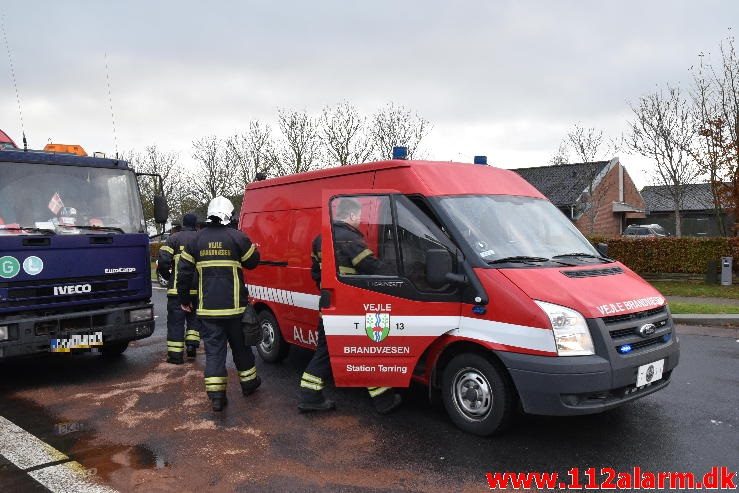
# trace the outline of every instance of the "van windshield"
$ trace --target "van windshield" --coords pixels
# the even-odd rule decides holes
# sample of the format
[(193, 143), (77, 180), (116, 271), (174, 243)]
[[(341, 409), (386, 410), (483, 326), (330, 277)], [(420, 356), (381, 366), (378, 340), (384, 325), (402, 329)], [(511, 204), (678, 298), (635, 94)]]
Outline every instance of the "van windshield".
[(572, 223), (552, 204), (547, 200), (528, 197), (497, 195), (476, 195), (474, 196), (457, 196), (440, 198), (439, 203), (444, 211), (448, 214), (462, 241), (466, 242), (485, 262), (492, 263), (506, 259), (527, 259), (545, 261), (557, 257), (569, 261), (573, 258), (600, 259), (600, 255)]

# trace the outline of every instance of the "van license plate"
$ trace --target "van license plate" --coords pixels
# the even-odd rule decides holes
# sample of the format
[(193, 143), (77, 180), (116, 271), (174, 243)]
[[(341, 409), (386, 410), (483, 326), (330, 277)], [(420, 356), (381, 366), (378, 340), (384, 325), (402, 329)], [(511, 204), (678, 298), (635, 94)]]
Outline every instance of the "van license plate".
[(655, 362), (643, 365), (638, 368), (636, 387), (638, 388), (657, 381), (661, 379), (662, 377), (664, 365), (664, 358)]

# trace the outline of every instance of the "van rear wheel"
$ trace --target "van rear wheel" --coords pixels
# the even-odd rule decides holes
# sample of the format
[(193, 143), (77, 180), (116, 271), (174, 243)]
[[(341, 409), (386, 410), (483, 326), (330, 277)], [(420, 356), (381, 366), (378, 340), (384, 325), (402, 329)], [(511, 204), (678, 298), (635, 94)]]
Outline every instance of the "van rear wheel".
[(481, 436), (486, 436), (502, 431), (509, 426), (515, 413), (516, 396), (511, 382), (507, 374), (490, 361), (479, 354), (468, 353), (455, 356), (443, 371), (442, 394), (446, 411), (455, 425), (467, 432)]
[(289, 346), (282, 336), (279, 326), (275, 318), (269, 311), (264, 310), (258, 313), (258, 321), (262, 331), (262, 341), (257, 346), (257, 350), (260, 356), (265, 362), (272, 363), (276, 363), (284, 359), (287, 355), (289, 350)]

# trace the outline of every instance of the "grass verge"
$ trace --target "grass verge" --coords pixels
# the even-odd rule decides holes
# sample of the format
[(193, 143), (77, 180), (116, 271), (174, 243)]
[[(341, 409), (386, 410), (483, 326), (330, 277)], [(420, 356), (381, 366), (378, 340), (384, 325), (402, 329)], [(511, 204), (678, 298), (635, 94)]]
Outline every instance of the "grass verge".
[(670, 302), (669, 305), (670, 309), (673, 314), (739, 314), (739, 306), (731, 305), (707, 304), (697, 303)]
[(730, 286), (710, 285), (701, 282), (689, 281), (654, 281), (650, 283), (664, 295), (669, 296), (708, 297), (739, 299), (739, 285), (734, 285)]

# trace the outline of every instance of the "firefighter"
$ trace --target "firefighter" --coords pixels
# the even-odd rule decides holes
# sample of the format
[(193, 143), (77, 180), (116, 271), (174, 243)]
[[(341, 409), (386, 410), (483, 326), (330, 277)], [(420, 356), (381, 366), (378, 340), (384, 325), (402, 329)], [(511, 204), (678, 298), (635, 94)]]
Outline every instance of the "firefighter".
[[(182, 230), (169, 236), (164, 246), (160, 247), (157, 268), (158, 273), (168, 281), (167, 288), (167, 363), (180, 364), (184, 363), (183, 353), (187, 353), (188, 357), (194, 358), (200, 343), (199, 322), (194, 312), (186, 312), (181, 309), (177, 294), (178, 262), (185, 247), (196, 235), (197, 218), (195, 214), (188, 213), (183, 216)], [(196, 284), (192, 283), (190, 291), (191, 296), (197, 296)]]
[(226, 366), (227, 346), (231, 347), (233, 360), (238, 371), (243, 395), (248, 396), (260, 386), (261, 380), (257, 374), (254, 355), (251, 347), (246, 346), (241, 326), (241, 319), (248, 301), (248, 294), (242, 268), (253, 269), (259, 264), (259, 253), (248, 237), (239, 231), (228, 227), (234, 209), (232, 204), (227, 198), (219, 196), (210, 201), (208, 207), (206, 224), (187, 245), (180, 258), (177, 290), (182, 309), (188, 312), (195, 310), (189, 288), (197, 270), (199, 290), (197, 313), (201, 323), (201, 332), (206, 352), (205, 387), (214, 411), (222, 411), (227, 402), (226, 396), (227, 376)]
[[(361, 205), (354, 199), (344, 198), (339, 202), (336, 212), (336, 220), (333, 225), (335, 253), (340, 274), (374, 274), (383, 272), (384, 265), (367, 246), (363, 235), (357, 228), (361, 221)], [(303, 412), (332, 410), (335, 406), (334, 402), (325, 398), (322, 392), (325, 382), (331, 375), (330, 363), (322, 318), (318, 326), (318, 337), (316, 351), (301, 377), (299, 410)], [(381, 414), (388, 414), (400, 406), (403, 398), (390, 387), (369, 387), (368, 390), (376, 410)], [(320, 235), (312, 241), (312, 263), (311, 274), (320, 289), (321, 267), (322, 256), (321, 249), (321, 239)]]

